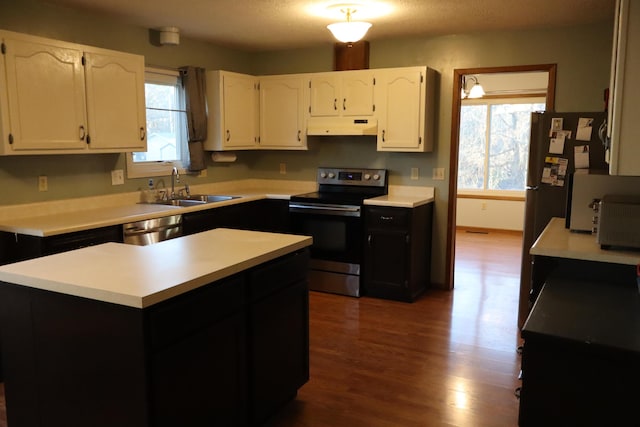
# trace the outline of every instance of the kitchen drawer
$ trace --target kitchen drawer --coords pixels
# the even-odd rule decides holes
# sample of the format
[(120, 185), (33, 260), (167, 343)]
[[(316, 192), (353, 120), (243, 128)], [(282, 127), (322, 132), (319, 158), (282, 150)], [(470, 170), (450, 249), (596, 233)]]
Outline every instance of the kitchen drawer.
[(400, 228), (405, 229), (409, 227), (411, 211), (405, 208), (391, 208), (387, 207), (383, 208), (375, 207), (366, 207), (365, 210), (366, 224), (368, 227), (383, 228), (387, 229), (392, 228)]
[(196, 333), (200, 330), (238, 311), (242, 308), (244, 300), (244, 275), (237, 275), (194, 290), (153, 307), (149, 308), (148, 321), (152, 348), (157, 350)]
[(309, 258), (309, 254), (308, 250), (303, 250), (298, 252), (271, 262), (257, 268), (250, 273), (250, 300), (255, 301), (265, 297), (277, 291), (293, 284), (307, 279)]

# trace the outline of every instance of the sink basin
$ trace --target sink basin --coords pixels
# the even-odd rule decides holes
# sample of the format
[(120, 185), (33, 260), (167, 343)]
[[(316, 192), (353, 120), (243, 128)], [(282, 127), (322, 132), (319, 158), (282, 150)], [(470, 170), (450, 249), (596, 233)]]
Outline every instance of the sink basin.
[(161, 204), (175, 206), (180, 206), (184, 207), (200, 205), (207, 203), (205, 202), (200, 200), (180, 199), (171, 199), (173, 200), (159, 201), (154, 203), (157, 204)]
[(197, 201), (203, 203), (211, 203), (225, 201), (234, 199), (239, 198), (239, 196), (217, 195), (197, 194), (193, 194), (189, 196), (179, 199), (180, 200), (193, 201)]
[(183, 196), (174, 199), (154, 202), (154, 204), (161, 204), (166, 205), (187, 207), (191, 206), (195, 206), (205, 204), (225, 201), (238, 198), (240, 196), (215, 195), (199, 194), (193, 194), (189, 196)]

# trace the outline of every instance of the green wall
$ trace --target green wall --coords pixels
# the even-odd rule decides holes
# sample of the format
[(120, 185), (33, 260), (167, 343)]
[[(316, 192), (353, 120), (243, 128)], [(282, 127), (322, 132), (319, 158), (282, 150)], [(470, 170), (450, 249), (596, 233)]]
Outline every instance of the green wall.
[[(335, 166), (384, 167), (389, 169), (391, 185), (428, 185), (436, 188), (436, 206), (434, 232), (433, 281), (439, 283), (444, 282), (448, 192), (448, 181), (434, 181), (430, 178), (433, 167), (446, 167), (448, 177), (451, 128), (453, 69), (554, 63), (558, 64), (556, 97), (556, 110), (561, 111), (595, 111), (603, 109), (602, 93), (609, 83), (609, 66), (612, 43), (612, 17), (600, 23), (559, 29), (466, 34), (378, 41), (370, 42), (370, 68), (428, 65), (439, 72), (435, 152), (420, 154), (394, 153), (377, 153), (374, 138), (310, 138), (308, 152), (265, 151), (238, 152), (238, 162), (230, 164), (209, 164), (206, 178), (187, 177), (188, 181), (193, 184), (251, 177), (260, 178), (314, 180), (317, 166)], [(179, 46), (157, 46), (157, 33), (144, 28), (134, 27), (100, 14), (78, 11), (33, 0), (1, 0), (0, 28), (74, 42), (142, 54), (150, 66), (178, 67), (184, 65), (202, 66), (211, 69), (222, 69), (258, 75), (326, 71), (333, 68), (333, 43), (328, 34), (326, 44), (306, 49), (251, 53), (182, 38)], [(0, 157), (0, 182), (3, 188), (2, 205), (132, 191), (145, 187), (146, 179), (128, 180), (121, 186), (111, 186), (110, 170), (125, 167), (124, 156), (115, 154)], [(37, 175), (49, 176), (49, 192), (37, 192)], [(420, 179), (414, 182), (409, 179), (411, 167), (420, 168)], [(279, 163), (287, 163), (287, 175), (279, 175)]]

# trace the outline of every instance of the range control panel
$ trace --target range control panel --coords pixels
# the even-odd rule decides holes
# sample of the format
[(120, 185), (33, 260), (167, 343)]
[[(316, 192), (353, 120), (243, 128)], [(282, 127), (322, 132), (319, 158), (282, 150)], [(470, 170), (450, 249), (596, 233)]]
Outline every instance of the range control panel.
[(317, 180), (318, 184), (363, 186), (372, 187), (385, 187), (387, 180), (387, 169), (368, 169), (346, 168), (334, 168), (320, 167), (317, 173)]

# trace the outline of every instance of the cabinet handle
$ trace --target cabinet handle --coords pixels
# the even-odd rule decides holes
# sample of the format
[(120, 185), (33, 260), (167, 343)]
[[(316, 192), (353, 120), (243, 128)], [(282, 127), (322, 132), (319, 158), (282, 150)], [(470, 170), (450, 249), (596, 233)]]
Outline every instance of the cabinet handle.
[(79, 136), (81, 141), (84, 141), (86, 134), (85, 129), (83, 125), (80, 125), (79, 130)]
[(301, 139), (301, 132), (302, 131), (298, 130), (297, 135), (297, 139), (300, 143)]
[(227, 129), (226, 134), (227, 134), (226, 139), (227, 142), (230, 141), (230, 131), (228, 130)]
[(393, 220), (394, 217), (392, 216), (382, 216), (381, 214), (380, 219), (386, 221)]
[(334, 110), (337, 110), (337, 98), (334, 98)]
[(343, 110), (346, 110), (346, 98), (343, 98)]
[(144, 141), (146, 134), (144, 127), (140, 127), (140, 140), (143, 141)]
[(372, 236), (373, 235), (369, 234), (367, 240), (368, 245), (371, 246), (372, 240)]
[(382, 133), (382, 141), (385, 142), (385, 131), (383, 128)]

